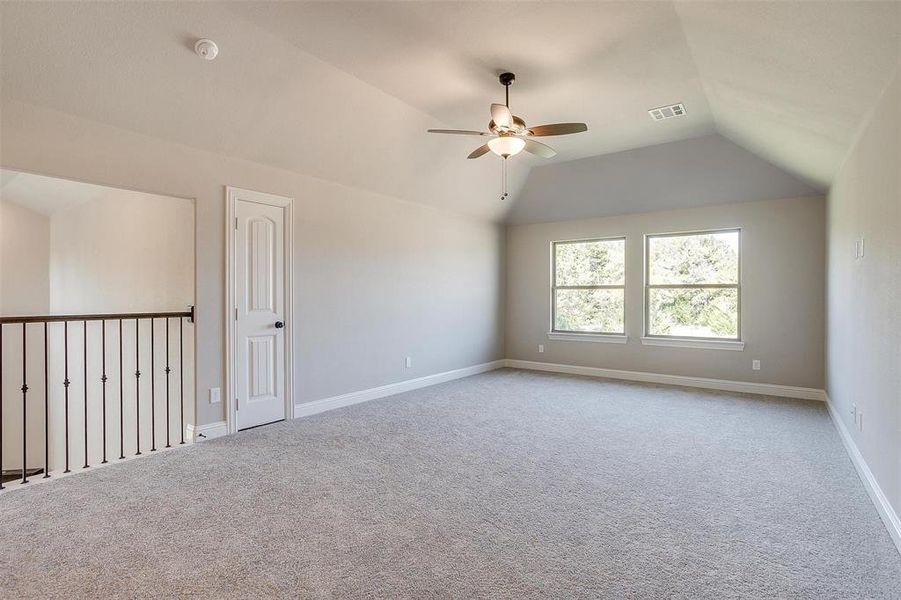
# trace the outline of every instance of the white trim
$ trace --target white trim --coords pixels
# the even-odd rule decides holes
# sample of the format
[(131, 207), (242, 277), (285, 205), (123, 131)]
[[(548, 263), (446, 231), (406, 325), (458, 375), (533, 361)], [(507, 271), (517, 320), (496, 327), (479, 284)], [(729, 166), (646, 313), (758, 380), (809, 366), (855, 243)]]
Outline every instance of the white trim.
[(294, 418), (294, 371), (293, 366), (294, 344), (294, 306), (293, 265), (294, 248), (293, 229), (293, 212), (294, 198), (285, 197), (226, 185), (226, 273), (225, 301), (226, 339), (225, 392), (225, 405), (227, 433), (237, 432), (237, 421), (235, 411), (234, 391), (236, 388), (234, 364), (235, 360), (235, 292), (234, 263), (235, 239), (235, 203), (239, 195), (241, 200), (285, 208), (285, 228), (284, 232), (285, 248), (284, 266), (285, 306), (285, 415), (286, 419)]
[(504, 364), (510, 368), (514, 368), (562, 373), (679, 386), (692, 387), (744, 393), (824, 401), (824, 390), (818, 389), (761, 383), (726, 380), (611, 369), (507, 359)]
[(197, 426), (186, 424), (186, 436), (191, 442), (196, 443), (202, 441), (224, 436), (229, 433), (228, 426), (226, 421), (219, 421), (205, 425)]
[(304, 403), (296, 404), (294, 408), (294, 417), (298, 418), (393, 395), (489, 371), (505, 367), (505, 360), (499, 360), (472, 366), (394, 383)]
[(901, 552), (901, 520), (891, 505), (888, 499), (882, 490), (838, 412), (826, 393), (824, 391), (824, 396), (830, 415), (848, 454), (869, 496), (887, 529), (891, 538), (899, 552)]
[(551, 331), (546, 334), (549, 340), (603, 343), (625, 344), (628, 340), (628, 336), (615, 334), (562, 332)]
[(700, 349), (712, 349), (738, 351), (743, 351), (745, 345), (744, 341), (728, 340), (694, 339), (688, 338), (658, 337), (651, 337), (643, 336), (641, 340), (642, 345)]

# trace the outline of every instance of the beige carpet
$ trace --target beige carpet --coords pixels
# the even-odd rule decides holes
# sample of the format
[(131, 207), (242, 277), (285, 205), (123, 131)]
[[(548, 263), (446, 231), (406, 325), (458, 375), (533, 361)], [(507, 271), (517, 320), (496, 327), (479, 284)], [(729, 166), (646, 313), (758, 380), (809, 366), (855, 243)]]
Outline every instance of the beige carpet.
[(901, 598), (901, 559), (861, 485), (822, 404), (505, 370), (256, 430), (0, 495), (0, 596), (4, 598), (340, 597), (643, 598)]

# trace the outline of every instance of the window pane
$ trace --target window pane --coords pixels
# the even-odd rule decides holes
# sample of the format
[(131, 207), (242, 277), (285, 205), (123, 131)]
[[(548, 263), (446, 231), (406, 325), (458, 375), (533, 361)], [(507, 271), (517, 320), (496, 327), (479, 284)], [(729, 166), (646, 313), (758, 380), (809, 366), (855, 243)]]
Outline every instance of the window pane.
[(568, 331), (624, 334), (624, 289), (590, 289), (588, 290), (556, 290), (556, 304), (554, 329), (558, 331)]
[(650, 288), (648, 292), (648, 334), (685, 337), (738, 338), (738, 292), (737, 288), (716, 289), (692, 288), (686, 289)]
[(739, 246), (739, 231), (673, 236), (649, 237), (649, 284), (654, 285), (685, 284), (738, 284)]
[(555, 269), (557, 286), (624, 285), (624, 240), (603, 240), (586, 242), (560, 243), (555, 244)]

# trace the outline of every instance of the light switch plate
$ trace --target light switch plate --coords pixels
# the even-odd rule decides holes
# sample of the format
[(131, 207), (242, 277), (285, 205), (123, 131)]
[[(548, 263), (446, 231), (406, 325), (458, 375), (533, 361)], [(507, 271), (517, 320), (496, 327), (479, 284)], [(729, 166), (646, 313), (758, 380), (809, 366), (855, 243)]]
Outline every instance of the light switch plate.
[(220, 388), (210, 388), (209, 393), (209, 404), (216, 404), (221, 402), (221, 392)]

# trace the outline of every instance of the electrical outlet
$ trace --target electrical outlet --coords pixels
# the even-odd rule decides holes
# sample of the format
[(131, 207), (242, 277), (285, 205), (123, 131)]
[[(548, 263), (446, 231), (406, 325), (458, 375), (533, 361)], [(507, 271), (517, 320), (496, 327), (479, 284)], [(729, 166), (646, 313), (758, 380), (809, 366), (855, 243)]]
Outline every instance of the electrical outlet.
[(408, 369), (412, 367), (412, 357), (409, 357), (409, 356), (405, 358), (405, 368), (409, 368)]
[(761, 361), (757, 359), (753, 359), (755, 360), (752, 360), (752, 370), (759, 371), (761, 368)]
[(220, 388), (210, 388), (209, 393), (209, 404), (216, 404), (221, 402), (221, 393)]
[(538, 347), (538, 352), (540, 353), (544, 353), (544, 346), (543, 344), (539, 344)]

